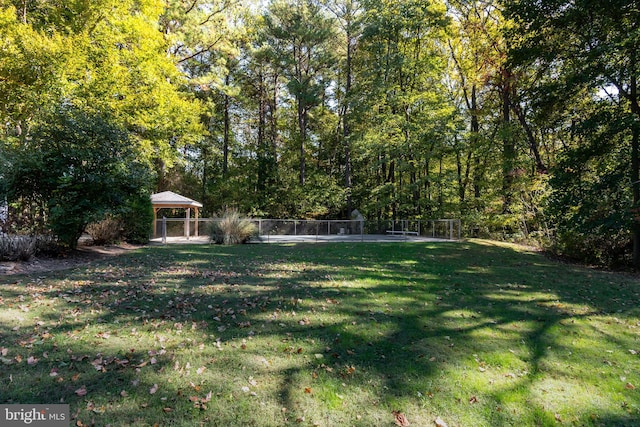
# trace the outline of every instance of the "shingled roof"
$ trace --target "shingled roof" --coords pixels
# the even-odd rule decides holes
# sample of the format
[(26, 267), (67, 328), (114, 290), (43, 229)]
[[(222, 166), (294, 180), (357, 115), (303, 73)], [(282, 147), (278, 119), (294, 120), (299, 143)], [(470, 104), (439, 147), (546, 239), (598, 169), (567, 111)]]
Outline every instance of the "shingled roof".
[(153, 194), (151, 196), (151, 200), (154, 207), (163, 208), (161, 207), (171, 208), (175, 208), (179, 207), (186, 208), (200, 208), (204, 206), (201, 203), (186, 197), (170, 191), (164, 191), (164, 192)]

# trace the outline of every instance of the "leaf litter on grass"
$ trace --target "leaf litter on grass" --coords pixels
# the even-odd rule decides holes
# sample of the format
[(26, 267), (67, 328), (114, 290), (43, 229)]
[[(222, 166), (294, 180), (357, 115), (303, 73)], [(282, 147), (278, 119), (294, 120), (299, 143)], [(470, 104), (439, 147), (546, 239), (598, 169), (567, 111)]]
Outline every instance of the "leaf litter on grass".
[[(281, 425), (284, 419), (380, 426), (397, 407), (416, 425), (431, 425), (437, 415), (459, 425), (529, 424), (541, 415), (564, 420), (578, 417), (584, 425), (597, 424), (588, 417), (604, 408), (622, 418), (637, 415), (637, 356), (628, 350), (640, 348), (632, 333), (631, 311), (607, 315), (621, 298), (632, 301), (638, 285), (633, 283), (602, 300), (594, 290), (599, 280), (591, 272), (587, 282), (584, 272), (555, 273), (583, 284), (579, 292), (564, 284), (536, 284), (554, 264), (533, 272), (522, 266), (516, 272), (495, 268), (496, 250), (475, 248), (472, 270), (455, 247), (392, 245), (353, 256), (354, 247), (298, 248), (218, 248), (144, 249), (144, 269), (135, 264), (138, 255), (108, 264), (1, 289), (2, 302), (24, 319), (19, 324), (6, 318), (8, 339), (3, 341), (2, 370), (28, 386), (8, 390), (14, 399), (25, 399), (30, 389), (37, 395), (71, 403), (80, 420), (98, 416), (107, 423), (123, 418), (148, 424), (170, 421), (190, 425), (220, 412), (219, 421), (232, 420), (258, 425)], [(583, 398), (571, 404), (559, 395), (588, 371), (607, 369), (617, 391), (610, 399), (587, 377), (583, 389), (604, 402), (625, 401), (625, 409), (608, 402), (595, 407)], [(42, 372), (49, 383), (33, 383), (26, 369)], [(598, 362), (589, 350), (597, 338), (607, 344), (596, 348)], [(425, 252), (441, 261), (424, 263)], [(87, 410), (86, 398), (102, 412)], [(546, 264), (543, 257), (526, 265)], [(543, 380), (557, 375), (557, 384)], [(610, 364), (601, 365), (603, 353)], [(544, 407), (537, 393), (544, 393)], [(256, 404), (262, 417), (256, 419)]]

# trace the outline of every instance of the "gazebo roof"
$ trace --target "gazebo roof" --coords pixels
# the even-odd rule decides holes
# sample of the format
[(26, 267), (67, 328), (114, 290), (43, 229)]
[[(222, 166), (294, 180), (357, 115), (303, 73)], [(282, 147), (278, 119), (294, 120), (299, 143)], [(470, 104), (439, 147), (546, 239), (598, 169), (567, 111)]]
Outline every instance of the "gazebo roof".
[(152, 194), (151, 197), (152, 205), (157, 208), (200, 208), (204, 206), (201, 203), (181, 195), (175, 193), (170, 191), (166, 191), (160, 193)]

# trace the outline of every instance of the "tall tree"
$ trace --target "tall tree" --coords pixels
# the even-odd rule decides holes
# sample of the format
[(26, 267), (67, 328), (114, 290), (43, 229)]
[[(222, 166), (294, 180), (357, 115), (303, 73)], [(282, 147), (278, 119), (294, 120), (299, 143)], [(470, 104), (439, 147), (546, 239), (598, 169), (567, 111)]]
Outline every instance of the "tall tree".
[(337, 86), (341, 90), (338, 96), (340, 121), (342, 126), (341, 135), (344, 152), (344, 184), (347, 196), (346, 204), (347, 218), (351, 215), (353, 209), (352, 192), (353, 183), (352, 170), (352, 128), (353, 92), (352, 88), (354, 75), (353, 64), (353, 59), (357, 49), (358, 41), (362, 34), (362, 21), (364, 8), (358, 0), (325, 0), (325, 7), (334, 15), (338, 22), (343, 42), (338, 44), (342, 47)]
[(303, 187), (306, 181), (306, 147), (308, 143), (309, 115), (312, 108), (321, 104), (328, 83), (323, 74), (334, 65), (333, 39), (334, 31), (331, 19), (326, 16), (318, 4), (311, 0), (276, 0), (270, 5), (268, 13), (264, 17), (270, 38), (269, 42), (277, 55), (282, 71), (287, 80), (287, 89), (295, 101), (297, 128), (297, 142), (299, 149), (299, 182)]
[[(556, 99), (556, 105), (568, 108), (567, 102), (575, 102), (576, 96), (586, 94), (596, 101), (600, 97), (602, 107), (592, 110), (578, 122), (587, 123), (607, 110), (606, 104), (621, 106), (622, 114), (609, 116), (614, 122), (607, 125), (608, 129), (619, 129), (613, 133), (619, 146), (629, 145), (628, 154), (624, 163), (628, 173), (628, 194), (633, 210), (640, 206), (640, 101), (638, 91), (639, 68), (637, 51), (640, 46), (640, 9), (636, 1), (565, 1), (543, 2), (520, 0), (505, 3), (508, 14), (515, 22), (512, 38), (514, 64), (534, 65), (540, 72), (554, 77), (553, 83), (545, 85), (545, 92)], [(629, 226), (633, 236), (633, 262), (640, 268), (640, 222), (637, 218)], [(619, 150), (608, 150), (597, 155), (612, 156)], [(573, 179), (580, 180), (585, 176), (576, 174)], [(613, 179), (608, 185), (616, 185)]]
[[(444, 98), (441, 78), (444, 62), (439, 46), (443, 39), (446, 20), (444, 3), (415, 0), (406, 2), (364, 1), (366, 9), (363, 34), (356, 61), (358, 69), (355, 89), (358, 100), (357, 113), (362, 118), (359, 129), (362, 134), (362, 152), (369, 164), (374, 165), (374, 169), (367, 172), (362, 185), (373, 188), (377, 218), (421, 215), (423, 200), (421, 192), (427, 179), (426, 172), (432, 151), (434, 139), (441, 137), (435, 129), (439, 115), (447, 115), (447, 102)], [(371, 183), (371, 171), (376, 178)]]
[[(188, 175), (192, 173), (200, 180), (201, 200), (210, 202), (214, 199), (208, 195), (208, 186), (228, 177), (233, 152), (232, 111), (236, 104), (239, 91), (236, 80), (240, 49), (245, 37), (245, 28), (237, 22), (241, 19), (242, 8), (239, 0), (168, 0), (164, 11), (160, 18), (160, 24), (170, 43), (168, 51), (186, 80), (186, 88), (206, 106), (201, 113), (200, 120), (206, 131), (190, 144), (184, 162), (197, 164), (183, 166)], [(221, 162), (218, 175), (216, 164), (219, 158)]]

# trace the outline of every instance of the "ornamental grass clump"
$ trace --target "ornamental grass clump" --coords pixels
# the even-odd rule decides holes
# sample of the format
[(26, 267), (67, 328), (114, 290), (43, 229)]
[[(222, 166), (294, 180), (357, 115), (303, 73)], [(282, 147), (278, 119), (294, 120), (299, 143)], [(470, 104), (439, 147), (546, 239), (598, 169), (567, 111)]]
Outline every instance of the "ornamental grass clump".
[(257, 235), (257, 227), (248, 218), (242, 217), (235, 209), (231, 209), (225, 211), (221, 218), (212, 222), (209, 235), (212, 243), (228, 245), (247, 243), (252, 237)]
[(22, 236), (0, 235), (0, 261), (15, 261), (20, 260), (25, 261), (30, 259), (36, 253), (36, 238), (32, 236)]

